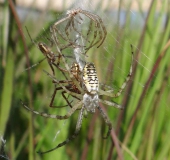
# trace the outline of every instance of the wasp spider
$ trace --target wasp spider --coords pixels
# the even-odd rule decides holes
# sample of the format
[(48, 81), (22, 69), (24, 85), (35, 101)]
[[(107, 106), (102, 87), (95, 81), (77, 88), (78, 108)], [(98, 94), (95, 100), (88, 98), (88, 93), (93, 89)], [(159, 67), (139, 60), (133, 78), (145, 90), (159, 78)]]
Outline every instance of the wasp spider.
[[(113, 89), (110, 88), (112, 87), (105, 87), (110, 89), (108, 91), (100, 89), (99, 83), (96, 70), (94, 64), (92, 63), (86, 63), (86, 64), (81, 72), (78, 68), (78, 64), (74, 63), (75, 68), (68, 71), (72, 76), (73, 78), (67, 81), (68, 85), (65, 85), (56, 79), (56, 77), (52, 75), (45, 71), (46, 74), (51, 78), (52, 78), (53, 82), (60, 86), (60, 88), (55, 89), (57, 90), (61, 89), (62, 90), (70, 95), (75, 98), (76, 102), (77, 103), (73, 106), (72, 107), (70, 103), (71, 108), (70, 110), (66, 115), (60, 116), (62, 115), (52, 115), (45, 113), (41, 113), (37, 111), (33, 110), (28, 107), (21, 101), (22, 105), (28, 110), (34, 113), (35, 114), (40, 115), (47, 118), (52, 118), (61, 120), (66, 119), (68, 119), (76, 110), (80, 109), (76, 127), (74, 134), (63, 142), (59, 144), (54, 148), (44, 152), (39, 152), (40, 154), (44, 154), (52, 151), (58, 148), (63, 146), (68, 143), (75, 138), (78, 134), (81, 128), (83, 117), (86, 117), (87, 112), (94, 113), (97, 107), (97, 109), (98, 109), (105, 122), (108, 126), (109, 129), (106, 136), (103, 138), (107, 138), (110, 134), (112, 127), (112, 125), (109, 119), (100, 106), (100, 102), (101, 103), (120, 109), (124, 108), (120, 105), (114, 102), (100, 99), (100, 96), (104, 95), (110, 97), (114, 98), (119, 97), (129, 81), (132, 74), (133, 53), (133, 49), (132, 51), (132, 59), (129, 73), (126, 78), (124, 82), (117, 93), (113, 93)], [(132, 50), (132, 45), (131, 48)]]

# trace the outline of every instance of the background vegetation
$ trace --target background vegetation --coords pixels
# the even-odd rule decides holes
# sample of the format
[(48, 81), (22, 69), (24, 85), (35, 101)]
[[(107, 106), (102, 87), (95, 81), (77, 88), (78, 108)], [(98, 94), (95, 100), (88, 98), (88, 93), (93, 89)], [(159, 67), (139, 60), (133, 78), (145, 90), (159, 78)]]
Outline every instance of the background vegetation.
[[(25, 30), (26, 25), (33, 38), (43, 34), (43, 27), (48, 28), (52, 23), (65, 14), (67, 8), (61, 13), (49, 10), (41, 11), (31, 8), (24, 9), (26, 14), (23, 19), (19, 11), (13, 1), (9, 0), (1, 4), (0, 39), (0, 128), (1, 143), (0, 159), (19, 160), (27, 159), (31, 160), (46, 159), (50, 160), (59, 159), (83, 159), (99, 159), (103, 160), (120, 159), (124, 159), (128, 160), (135, 159), (143, 160), (158, 159), (170, 159), (170, 110), (169, 106), (170, 100), (170, 81), (169, 77), (170, 71), (170, 66), (169, 62), (170, 56), (170, 2), (166, 0), (161, 1), (153, 0), (147, 10), (143, 10), (142, 5), (142, 1), (138, 1), (137, 11), (134, 11), (131, 7), (134, 1), (130, 1), (120, 0), (116, 12), (109, 8), (109, 2), (107, 9), (103, 10), (101, 8), (103, 1), (99, 2), (95, 13), (102, 17), (106, 26), (108, 34), (105, 43), (98, 49), (91, 49), (88, 54), (91, 59), (96, 65), (99, 76), (103, 82), (106, 78), (109, 84), (116, 89), (120, 87), (128, 72), (130, 65), (130, 59), (131, 55), (130, 44), (132, 44), (134, 52), (133, 76), (122, 96), (115, 101), (125, 106), (125, 110), (121, 111), (115, 109), (107, 106), (101, 106), (107, 113), (114, 127), (111, 136), (107, 140), (101, 139), (107, 128), (98, 112), (84, 120), (80, 134), (77, 138), (65, 146), (42, 156), (38, 155), (36, 151), (44, 151), (52, 148), (73, 134), (76, 125), (78, 112), (76, 112), (68, 120), (64, 121), (49, 119), (34, 115), (23, 108), (20, 102), (20, 98), (30, 107), (36, 110), (54, 114), (64, 114), (69, 110), (68, 108), (54, 109), (49, 107), (48, 108), (53, 90), (53, 85), (50, 79), (44, 74), (43, 69), (50, 70), (48, 65), (45, 61), (39, 65), (26, 71), (26, 68), (40, 61), (44, 57), (30, 40)], [(59, 93), (55, 101), (56, 105), (64, 105), (63, 99), (61, 98)], [(4, 147), (2, 137), (7, 141)], [(61, 132), (56, 136), (56, 132)], [(159, 10), (157, 7), (159, 3)]]

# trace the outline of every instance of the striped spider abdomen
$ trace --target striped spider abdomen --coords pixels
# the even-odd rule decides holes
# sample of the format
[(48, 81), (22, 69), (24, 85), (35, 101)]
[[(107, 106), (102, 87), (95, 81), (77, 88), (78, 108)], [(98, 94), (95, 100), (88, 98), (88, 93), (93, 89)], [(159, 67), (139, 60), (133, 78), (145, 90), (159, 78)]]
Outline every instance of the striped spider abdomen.
[(99, 87), (99, 83), (97, 75), (96, 69), (93, 63), (88, 63), (84, 66), (83, 73), (83, 82), (88, 93), (91, 94), (96, 94), (98, 91)]
[(87, 91), (88, 92), (83, 95), (83, 103), (87, 111), (93, 113), (95, 112), (95, 109), (99, 102), (98, 94), (99, 84), (99, 83), (96, 70), (94, 64), (92, 63), (88, 63), (84, 66), (83, 73), (83, 82), (84, 86)]

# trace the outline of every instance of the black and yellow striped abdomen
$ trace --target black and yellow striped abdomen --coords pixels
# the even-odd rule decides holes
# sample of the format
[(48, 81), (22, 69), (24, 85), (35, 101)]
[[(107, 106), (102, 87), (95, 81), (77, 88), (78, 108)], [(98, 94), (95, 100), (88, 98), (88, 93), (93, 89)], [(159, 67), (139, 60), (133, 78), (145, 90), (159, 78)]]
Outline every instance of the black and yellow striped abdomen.
[(96, 94), (98, 92), (99, 84), (98, 78), (97, 75), (96, 69), (93, 63), (86, 63), (86, 64), (83, 69), (83, 82), (87, 90), (90, 94)]

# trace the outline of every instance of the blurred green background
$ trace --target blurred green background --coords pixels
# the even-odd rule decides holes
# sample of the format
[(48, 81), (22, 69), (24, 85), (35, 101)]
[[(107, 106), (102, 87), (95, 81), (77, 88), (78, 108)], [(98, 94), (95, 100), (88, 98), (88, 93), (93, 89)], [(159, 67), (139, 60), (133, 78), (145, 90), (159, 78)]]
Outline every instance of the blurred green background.
[[(19, 160), (27, 159), (32, 160), (36, 159), (51, 160), (58, 159), (67, 160), (94, 160), (99, 159), (103, 160), (122, 159), (129, 160), (133, 159), (145, 160), (158, 159), (156, 160), (170, 159), (170, 110), (169, 106), (170, 100), (170, 66), (169, 62), (170, 56), (170, 0), (154, 0), (150, 1), (134, 0), (105, 1), (100, 0), (95, 3), (87, 0), (81, 1), (61, 1), (56, 8), (50, 0), (45, 3), (38, 4), (38, 1), (34, 1), (28, 5), (27, 1), (18, 2), (10, 1), (0, 2), (0, 130), (1, 142), (0, 159)], [(25, 29), (25, 25), (33, 38), (43, 35), (44, 28), (48, 29), (50, 25), (60, 18), (64, 16), (67, 10), (80, 7), (99, 15), (103, 20), (108, 33), (104, 44), (98, 49), (94, 48), (90, 50), (88, 54), (90, 61), (95, 63), (100, 82), (107, 80), (108, 85), (114, 88), (116, 92), (124, 81), (128, 73), (131, 61), (131, 51), (130, 44), (132, 44), (134, 53), (133, 75), (128, 85), (119, 99), (112, 99), (126, 108), (122, 111), (108, 106), (102, 106), (112, 122), (114, 129), (111, 136), (107, 140), (102, 139), (102, 135), (106, 133), (107, 127), (103, 120), (98, 112), (93, 115), (89, 114), (87, 118), (83, 120), (82, 128), (79, 135), (72, 141), (68, 144), (50, 153), (40, 156), (35, 151), (45, 151), (51, 149), (74, 133), (77, 120), (78, 112), (76, 112), (67, 120), (63, 121), (36, 116), (24, 109), (20, 102), (21, 98), (27, 106), (35, 110), (46, 113), (63, 115), (69, 111), (68, 107), (59, 109), (55, 108), (50, 108), (49, 105), (54, 88), (50, 78), (43, 71), (43, 69), (51, 72), (47, 62), (45, 61), (27, 71), (25, 69), (39, 62), (44, 56), (31, 41)], [(55, 104), (59, 106), (66, 105), (59, 92), (55, 99)], [(6, 140), (5, 147), (2, 139)], [(58, 78), (61, 73), (57, 73)]]

